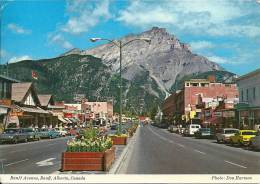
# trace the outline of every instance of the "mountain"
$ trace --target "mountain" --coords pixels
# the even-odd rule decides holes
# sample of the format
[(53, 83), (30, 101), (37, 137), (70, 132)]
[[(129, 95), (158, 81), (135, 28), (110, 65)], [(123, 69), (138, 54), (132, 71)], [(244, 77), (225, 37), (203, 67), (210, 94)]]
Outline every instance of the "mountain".
[[(123, 47), (122, 51), (123, 57), (122, 63), (123, 69), (123, 99), (124, 111), (135, 113), (148, 112), (158, 107), (167, 95), (169, 93), (177, 87), (176, 83), (186, 76), (212, 71), (223, 71), (223, 76), (226, 71), (217, 64), (210, 61), (206, 58), (193, 53), (187, 44), (180, 42), (175, 36), (168, 33), (166, 29), (154, 27), (152, 29), (139, 34), (132, 34), (119, 39), (124, 43), (137, 38), (147, 38), (151, 39), (151, 43), (140, 41), (135, 41)], [(64, 100), (71, 103), (75, 94), (85, 94), (89, 100), (102, 100), (113, 99), (115, 111), (119, 111), (119, 48), (110, 43), (107, 43), (88, 50), (73, 49), (55, 58), (36, 60), (28, 60), (10, 64), (8, 66), (8, 70), (9, 76), (22, 81), (32, 81), (31, 76), (31, 70), (37, 71), (39, 80), (35, 81), (36, 89), (43, 94), (54, 94), (56, 100)], [(5, 70), (5, 66), (1, 65), (1, 70)], [(114, 40), (115, 43), (120, 40)]]
[[(85, 94), (90, 101), (100, 101), (113, 100), (115, 112), (119, 112), (119, 74), (111, 74), (111, 68), (103, 64), (101, 59), (86, 55), (70, 54), (50, 59), (34, 60), (27, 60), (16, 63), (8, 64), (8, 76), (24, 82), (34, 82), (36, 88), (39, 94), (54, 94), (55, 100), (60, 101), (73, 102), (73, 99), (76, 94)], [(123, 79), (122, 83), (123, 89), (123, 99), (124, 111), (137, 114), (143, 112), (148, 112), (156, 105), (160, 104), (162, 99), (164, 98), (164, 94), (159, 90), (154, 80), (150, 79), (147, 72), (143, 72), (136, 76), (134, 80), (130, 81)], [(38, 80), (33, 80), (31, 76), (31, 71), (35, 71), (38, 75)], [(7, 71), (6, 65), (1, 65), (1, 71)]]
[[(183, 77), (189, 74), (214, 70), (222, 70), (224, 69), (217, 64), (210, 61), (206, 58), (192, 53), (188, 44), (181, 43), (175, 36), (170, 34), (163, 28), (153, 27), (152, 29), (137, 35), (132, 34), (122, 38), (120, 40), (124, 43), (137, 38), (147, 38), (151, 39), (151, 43), (149, 44), (143, 41), (135, 41), (122, 48), (122, 65), (124, 69), (123, 77), (128, 80), (132, 80), (139, 72), (149, 71), (149, 77), (155, 80), (161, 91), (167, 93), (171, 89), (175, 82), (176, 77)], [(113, 73), (117, 73), (119, 66), (119, 48), (112, 44), (108, 43), (88, 50), (82, 51), (80, 55), (92, 55), (102, 59), (105, 64), (113, 69)]]

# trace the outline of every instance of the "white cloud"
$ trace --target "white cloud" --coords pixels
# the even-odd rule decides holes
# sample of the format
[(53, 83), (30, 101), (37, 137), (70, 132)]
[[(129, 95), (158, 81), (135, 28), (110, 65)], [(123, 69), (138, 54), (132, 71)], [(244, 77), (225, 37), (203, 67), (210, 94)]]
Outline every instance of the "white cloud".
[(17, 34), (30, 34), (31, 32), (31, 30), (29, 30), (25, 29), (20, 26), (17, 25), (13, 23), (8, 24), (8, 29)]
[(31, 57), (27, 55), (22, 55), (24, 56), (16, 56), (18, 57), (15, 56), (11, 58), (8, 62), (9, 63), (15, 63), (25, 60), (32, 60), (32, 58)]
[(88, 31), (89, 28), (93, 27), (99, 23), (101, 19), (107, 19), (111, 18), (111, 15), (109, 11), (109, 0), (101, 1), (96, 1), (76, 0), (74, 1), (71, 0), (67, 1), (67, 13), (69, 17), (69, 19), (65, 25), (61, 26), (61, 30), (72, 34), (79, 34)]
[(49, 35), (49, 42), (53, 44), (56, 44), (62, 47), (62, 48), (69, 49), (73, 48), (73, 46), (69, 41), (65, 40), (64, 36), (62, 34), (58, 33), (59, 34), (51, 35), (53, 34)]
[(198, 51), (206, 49), (210, 49), (214, 47), (215, 45), (213, 43), (206, 41), (198, 41), (194, 42), (190, 42), (189, 44), (190, 44), (193, 51)]
[[(143, 27), (147, 28), (155, 25), (169, 28), (175, 32), (188, 32), (194, 34), (207, 34), (213, 36), (231, 35), (236, 36), (247, 36), (251, 37), (260, 36), (260, 23), (255, 15), (260, 16), (259, 8), (252, 2), (232, 0), (216, 0), (212, 1), (206, 0), (200, 0), (192, 1), (190, 0), (174, 1), (161, 0), (160, 3), (148, 1), (134, 1), (125, 9), (119, 12), (119, 16), (117, 20), (122, 22), (129, 26)], [(254, 17), (252, 22), (248, 21), (248, 16)]]
[(208, 56), (207, 58), (211, 61), (215, 62), (219, 64), (223, 64), (228, 63), (228, 60), (225, 58), (217, 56)]

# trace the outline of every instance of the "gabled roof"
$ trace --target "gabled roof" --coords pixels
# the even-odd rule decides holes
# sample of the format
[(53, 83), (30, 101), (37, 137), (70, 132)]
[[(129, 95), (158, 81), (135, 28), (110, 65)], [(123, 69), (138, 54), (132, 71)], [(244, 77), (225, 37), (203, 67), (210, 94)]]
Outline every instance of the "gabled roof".
[(9, 77), (4, 75), (0, 75), (0, 78), (14, 83), (19, 82), (20, 82), (20, 81)]
[(12, 97), (10, 98), (16, 102), (20, 103), (24, 103), (24, 102), (29, 94), (30, 92), (31, 90), (31, 92), (36, 104), (39, 104), (40, 102), (37, 95), (33, 85), (33, 83), (29, 82), (25, 82), (27, 83), (13, 83), (12, 86)]
[(40, 103), (42, 107), (46, 107), (50, 104), (51, 105), (55, 104), (54, 103), (52, 95), (38, 95), (38, 97), (40, 101)]

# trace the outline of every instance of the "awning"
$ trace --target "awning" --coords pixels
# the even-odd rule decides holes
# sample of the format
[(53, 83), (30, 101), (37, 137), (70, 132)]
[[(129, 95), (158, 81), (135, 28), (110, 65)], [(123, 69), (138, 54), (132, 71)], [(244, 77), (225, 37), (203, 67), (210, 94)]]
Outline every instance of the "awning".
[(63, 118), (58, 116), (58, 120), (60, 120), (62, 122), (67, 124), (69, 122), (67, 121)]
[(69, 118), (70, 121), (74, 123), (75, 123), (79, 122), (74, 118)]
[(71, 124), (72, 123), (74, 123), (68, 118), (64, 118), (67, 122)]
[(16, 106), (16, 107), (24, 112), (36, 113), (47, 114), (51, 114), (49, 112), (44, 110), (39, 107), (24, 107)]

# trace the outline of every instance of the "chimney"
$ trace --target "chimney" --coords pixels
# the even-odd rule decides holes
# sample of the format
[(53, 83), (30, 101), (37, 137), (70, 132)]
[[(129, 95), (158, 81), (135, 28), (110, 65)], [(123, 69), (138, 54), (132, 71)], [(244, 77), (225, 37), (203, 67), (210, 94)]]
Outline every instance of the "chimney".
[(215, 75), (209, 75), (208, 77), (208, 81), (211, 83), (215, 83), (216, 82), (216, 78)]

